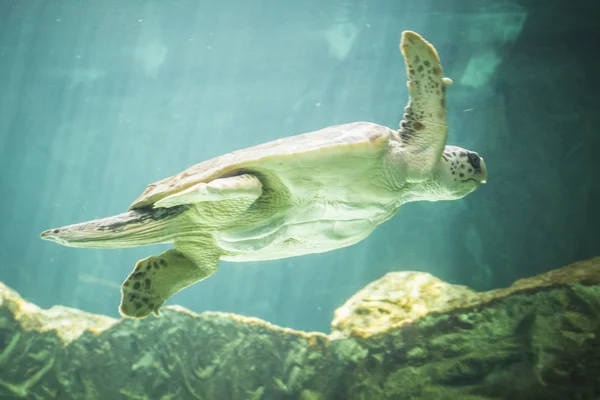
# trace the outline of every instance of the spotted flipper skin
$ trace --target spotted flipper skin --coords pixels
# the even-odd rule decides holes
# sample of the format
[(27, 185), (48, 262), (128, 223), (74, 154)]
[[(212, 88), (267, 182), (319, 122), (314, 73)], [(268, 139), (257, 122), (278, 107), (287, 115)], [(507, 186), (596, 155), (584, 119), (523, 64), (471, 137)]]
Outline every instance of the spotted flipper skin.
[(138, 262), (133, 270), (121, 287), (122, 297), (119, 309), (122, 316), (136, 318), (143, 318), (152, 313), (158, 314), (160, 308), (167, 299), (177, 292), (209, 276), (216, 270), (219, 258), (202, 260), (205, 265), (200, 266), (178, 250), (168, 250), (160, 255), (151, 256)]
[(426, 180), (440, 158), (447, 140), (448, 129), (446, 118), (446, 86), (452, 82), (449, 78), (444, 78), (439, 56), (435, 48), (418, 34), (410, 31), (405, 31), (402, 35), (400, 48), (405, 60), (407, 75), (409, 79), (407, 83), (409, 90), (409, 99), (399, 131), (400, 136), (411, 159), (410, 163), (412, 170), (408, 174), (411, 181)]

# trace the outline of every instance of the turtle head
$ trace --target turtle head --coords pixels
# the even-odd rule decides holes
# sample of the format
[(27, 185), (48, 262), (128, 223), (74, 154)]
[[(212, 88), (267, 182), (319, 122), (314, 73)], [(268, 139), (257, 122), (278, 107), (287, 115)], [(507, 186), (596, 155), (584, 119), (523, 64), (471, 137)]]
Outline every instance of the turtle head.
[(483, 159), (475, 152), (455, 146), (446, 146), (444, 150), (435, 172), (435, 179), (439, 185), (440, 195), (440, 199), (459, 199), (474, 191), (481, 183), (486, 183), (487, 177), (487, 170)]

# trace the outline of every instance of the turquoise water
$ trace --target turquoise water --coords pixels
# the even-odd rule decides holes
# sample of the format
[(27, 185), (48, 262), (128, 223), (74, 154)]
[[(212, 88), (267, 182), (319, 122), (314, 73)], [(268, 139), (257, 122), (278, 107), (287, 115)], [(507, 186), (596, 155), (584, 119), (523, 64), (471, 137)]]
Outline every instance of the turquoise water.
[(485, 158), (489, 172), (488, 183), (466, 198), (453, 202), (411, 203), (359, 244), (333, 252), (266, 262), (224, 263), (214, 276), (181, 292), (168, 301), (198, 312), (206, 310), (236, 312), (298, 329), (328, 331), (333, 311), (360, 288), (390, 271), (411, 269), (429, 272), (442, 279), (481, 290), (509, 285), (512, 281), (600, 253), (600, 242), (592, 231), (599, 221), (596, 149), (600, 145), (594, 122), (593, 92), (585, 90), (598, 62), (585, 59), (594, 45), (582, 40), (593, 25), (585, 19), (553, 14), (539, 5), (522, 5), (517, 2), (337, 1), (280, 2), (108, 1), (0, 1), (0, 222), (0, 279), (43, 308), (58, 304), (118, 317), (119, 287), (139, 259), (164, 251), (168, 245), (111, 250), (65, 248), (38, 238), (42, 230), (121, 213), (150, 183), (176, 173), (192, 164), (238, 149), (340, 123), (366, 120), (396, 128), (407, 100), (406, 76), (398, 45), (402, 30), (418, 31), (438, 49), (446, 75), (455, 81), (448, 91), (449, 143), (476, 150)]

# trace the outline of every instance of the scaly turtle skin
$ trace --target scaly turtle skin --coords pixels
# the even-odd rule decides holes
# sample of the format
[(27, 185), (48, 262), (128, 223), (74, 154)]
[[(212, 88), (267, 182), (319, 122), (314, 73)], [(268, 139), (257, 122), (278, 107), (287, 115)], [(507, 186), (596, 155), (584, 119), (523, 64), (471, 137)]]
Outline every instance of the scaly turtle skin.
[(474, 152), (453, 146), (446, 146), (447, 132), (445, 98), (446, 86), (452, 82), (443, 76), (439, 58), (435, 48), (415, 32), (405, 31), (400, 46), (407, 67), (409, 99), (399, 131), (368, 122), (359, 122), (330, 127), (314, 132), (286, 138), (234, 152), (200, 163), (174, 176), (150, 185), (124, 214), (42, 232), (42, 238), (72, 247), (126, 247), (173, 242), (174, 249), (140, 260), (122, 286), (121, 315), (141, 318), (158, 311), (162, 304), (176, 292), (209, 276), (216, 271), (220, 260), (234, 261), (267, 260), (328, 251), (357, 243), (369, 235), (378, 225), (391, 218), (403, 203), (422, 200), (433, 201), (458, 199), (470, 193), (485, 181), (487, 172), (483, 159)]

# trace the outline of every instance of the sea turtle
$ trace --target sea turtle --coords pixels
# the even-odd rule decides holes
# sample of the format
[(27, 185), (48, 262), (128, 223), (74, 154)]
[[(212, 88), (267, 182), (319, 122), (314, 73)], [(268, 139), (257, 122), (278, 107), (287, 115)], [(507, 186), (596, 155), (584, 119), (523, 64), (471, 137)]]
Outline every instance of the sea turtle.
[(321, 130), (285, 138), (234, 152), (197, 164), (174, 176), (149, 185), (127, 213), (41, 232), (41, 237), (67, 246), (106, 248), (139, 246), (160, 243), (173, 243), (174, 249), (140, 260), (122, 285), (121, 315), (142, 318), (158, 310), (167, 299), (180, 290), (213, 274), (222, 260), (231, 261), (269, 260), (333, 250), (357, 243), (369, 235), (378, 225), (391, 218), (403, 203), (420, 200), (433, 201), (458, 199), (470, 193), (486, 180), (486, 168), (482, 158), (475, 152), (453, 146), (446, 146), (447, 132), (445, 92), (452, 80), (443, 77), (439, 57), (434, 47), (415, 32), (404, 31), (400, 43), (408, 76), (409, 100), (398, 131), (367, 121), (329, 127)]

